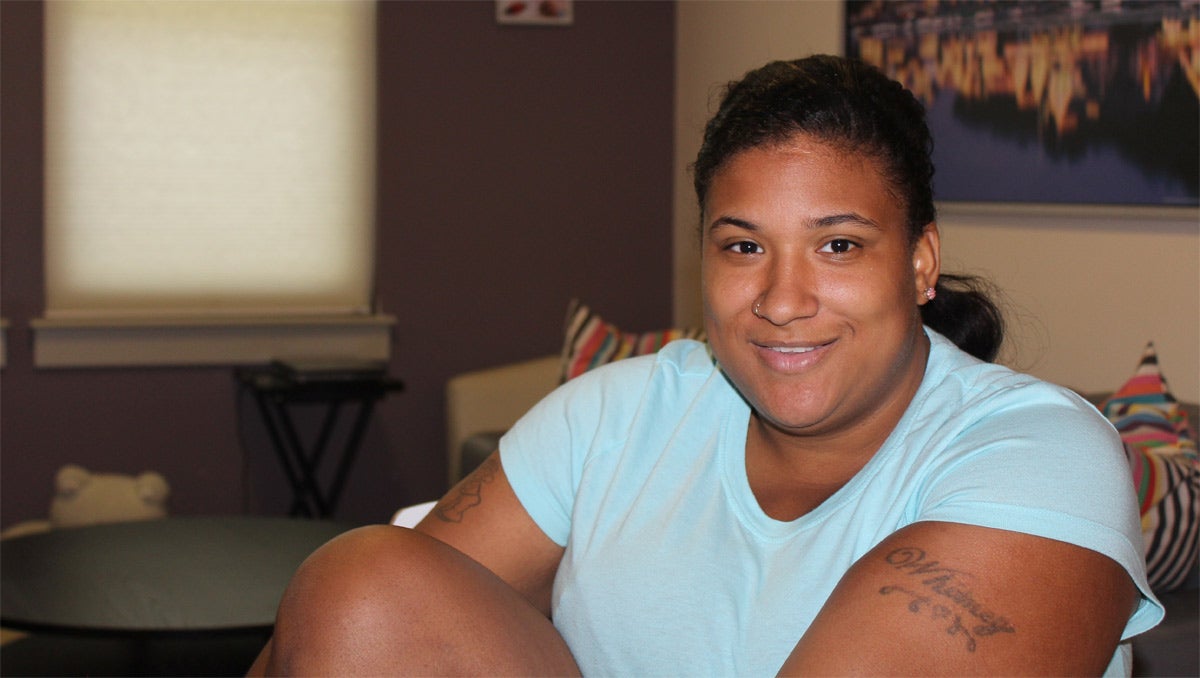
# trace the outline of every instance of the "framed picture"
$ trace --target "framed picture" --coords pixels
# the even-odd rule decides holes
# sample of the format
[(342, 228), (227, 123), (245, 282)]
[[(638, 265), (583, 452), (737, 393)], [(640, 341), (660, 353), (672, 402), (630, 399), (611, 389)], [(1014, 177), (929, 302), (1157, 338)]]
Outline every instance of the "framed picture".
[(846, 1), (845, 54), (864, 59), (906, 85), (924, 104), (934, 137), (935, 197), (940, 201), (1096, 204), (1193, 207), (1200, 204), (1200, 4), (1190, 0), (1115, 2), (1108, 0), (999, 0), (971, 2), (908, 0)]

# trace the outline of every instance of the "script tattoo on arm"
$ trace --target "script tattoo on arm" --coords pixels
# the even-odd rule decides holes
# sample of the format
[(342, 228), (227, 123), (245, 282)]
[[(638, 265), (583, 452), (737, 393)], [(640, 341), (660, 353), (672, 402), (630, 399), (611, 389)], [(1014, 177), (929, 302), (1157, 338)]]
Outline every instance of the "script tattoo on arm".
[(457, 485), (451, 493), (444, 498), (434, 507), (433, 514), (440, 520), (451, 523), (459, 523), (463, 520), (465, 513), (482, 502), (482, 489), (489, 483), (495, 479), (500, 468), (500, 463), (498, 455), (491, 455), (479, 467)]
[(914, 614), (925, 615), (937, 622), (945, 624), (945, 632), (951, 636), (963, 636), (968, 653), (976, 651), (978, 638), (1001, 633), (1015, 633), (1016, 630), (1006, 618), (996, 613), (976, 599), (969, 586), (974, 575), (963, 571), (941, 566), (940, 561), (928, 559), (925, 550), (913, 547), (901, 547), (890, 552), (884, 557), (887, 563), (906, 576), (902, 584), (884, 586), (878, 592), (885, 596), (899, 594), (908, 598), (907, 608)]

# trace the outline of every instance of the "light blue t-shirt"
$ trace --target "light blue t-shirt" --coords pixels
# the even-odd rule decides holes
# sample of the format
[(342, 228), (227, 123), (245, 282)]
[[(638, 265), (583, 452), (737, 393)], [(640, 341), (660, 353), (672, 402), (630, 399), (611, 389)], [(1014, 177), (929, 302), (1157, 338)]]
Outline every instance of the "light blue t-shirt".
[[(1129, 472), (1118, 435), (1096, 410), (1069, 391), (970, 357), (930, 329), (931, 351), (922, 385), (890, 437), (860, 472), (814, 511), (787, 523), (764, 514), (750, 489), (743, 460), (751, 409), (715, 365), (704, 343), (675, 341), (654, 356), (623, 360), (570, 381), (530, 411), (500, 442), (502, 466), (519, 499), (543, 532), (566, 550), (553, 589), (552, 618), (586, 675), (639, 676), (774, 676), (849, 566), (882, 540), (906, 525), (923, 520), (958, 522), (1027, 533), (1072, 543), (1109, 555), (1129, 572), (1144, 596), (1123, 632), (1126, 639), (1155, 625), (1163, 614), (1145, 579), (1139, 521)], [(1128, 643), (1121, 643), (1107, 674), (1128, 674), (1131, 662)]]

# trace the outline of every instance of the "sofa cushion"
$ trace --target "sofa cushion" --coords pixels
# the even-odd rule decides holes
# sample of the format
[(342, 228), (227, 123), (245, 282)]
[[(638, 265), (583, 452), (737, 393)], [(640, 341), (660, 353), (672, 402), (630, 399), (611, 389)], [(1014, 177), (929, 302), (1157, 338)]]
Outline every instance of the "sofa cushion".
[(482, 464), (491, 454), (499, 449), (499, 442), (505, 431), (483, 431), (475, 434), (467, 438), (462, 444), (460, 473), (463, 478), (468, 475)]
[(1194, 585), (1184, 589), (1157, 594), (1166, 611), (1165, 619), (1157, 626), (1133, 638), (1133, 676), (1200, 676), (1200, 653), (1197, 646), (1200, 635), (1200, 600)]
[(1099, 407), (1120, 433), (1137, 489), (1140, 504), (1147, 571), (1150, 583), (1156, 592), (1167, 592), (1180, 587), (1197, 564), (1198, 533), (1200, 529), (1200, 467), (1194, 435), (1190, 432), (1186, 413), (1171, 393), (1159, 367), (1154, 346), (1150, 342), (1146, 347), (1135, 374)]
[(628, 357), (655, 353), (670, 341), (683, 338), (689, 338), (705, 341), (703, 329), (674, 328), (640, 333), (624, 332), (614, 325), (606, 321), (577, 299), (573, 299), (569, 304), (565, 326), (565, 337), (562, 355), (562, 371), (560, 377), (562, 383), (598, 366)]

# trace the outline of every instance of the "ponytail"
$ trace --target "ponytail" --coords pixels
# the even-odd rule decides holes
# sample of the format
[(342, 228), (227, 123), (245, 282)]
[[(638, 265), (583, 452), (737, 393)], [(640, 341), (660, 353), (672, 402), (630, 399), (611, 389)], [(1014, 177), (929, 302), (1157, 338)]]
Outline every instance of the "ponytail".
[(921, 307), (922, 321), (928, 326), (949, 339), (962, 350), (981, 360), (992, 363), (1001, 349), (1004, 333), (1004, 320), (1000, 309), (992, 300), (992, 285), (982, 278), (966, 275), (941, 274), (936, 287), (936, 297)]

